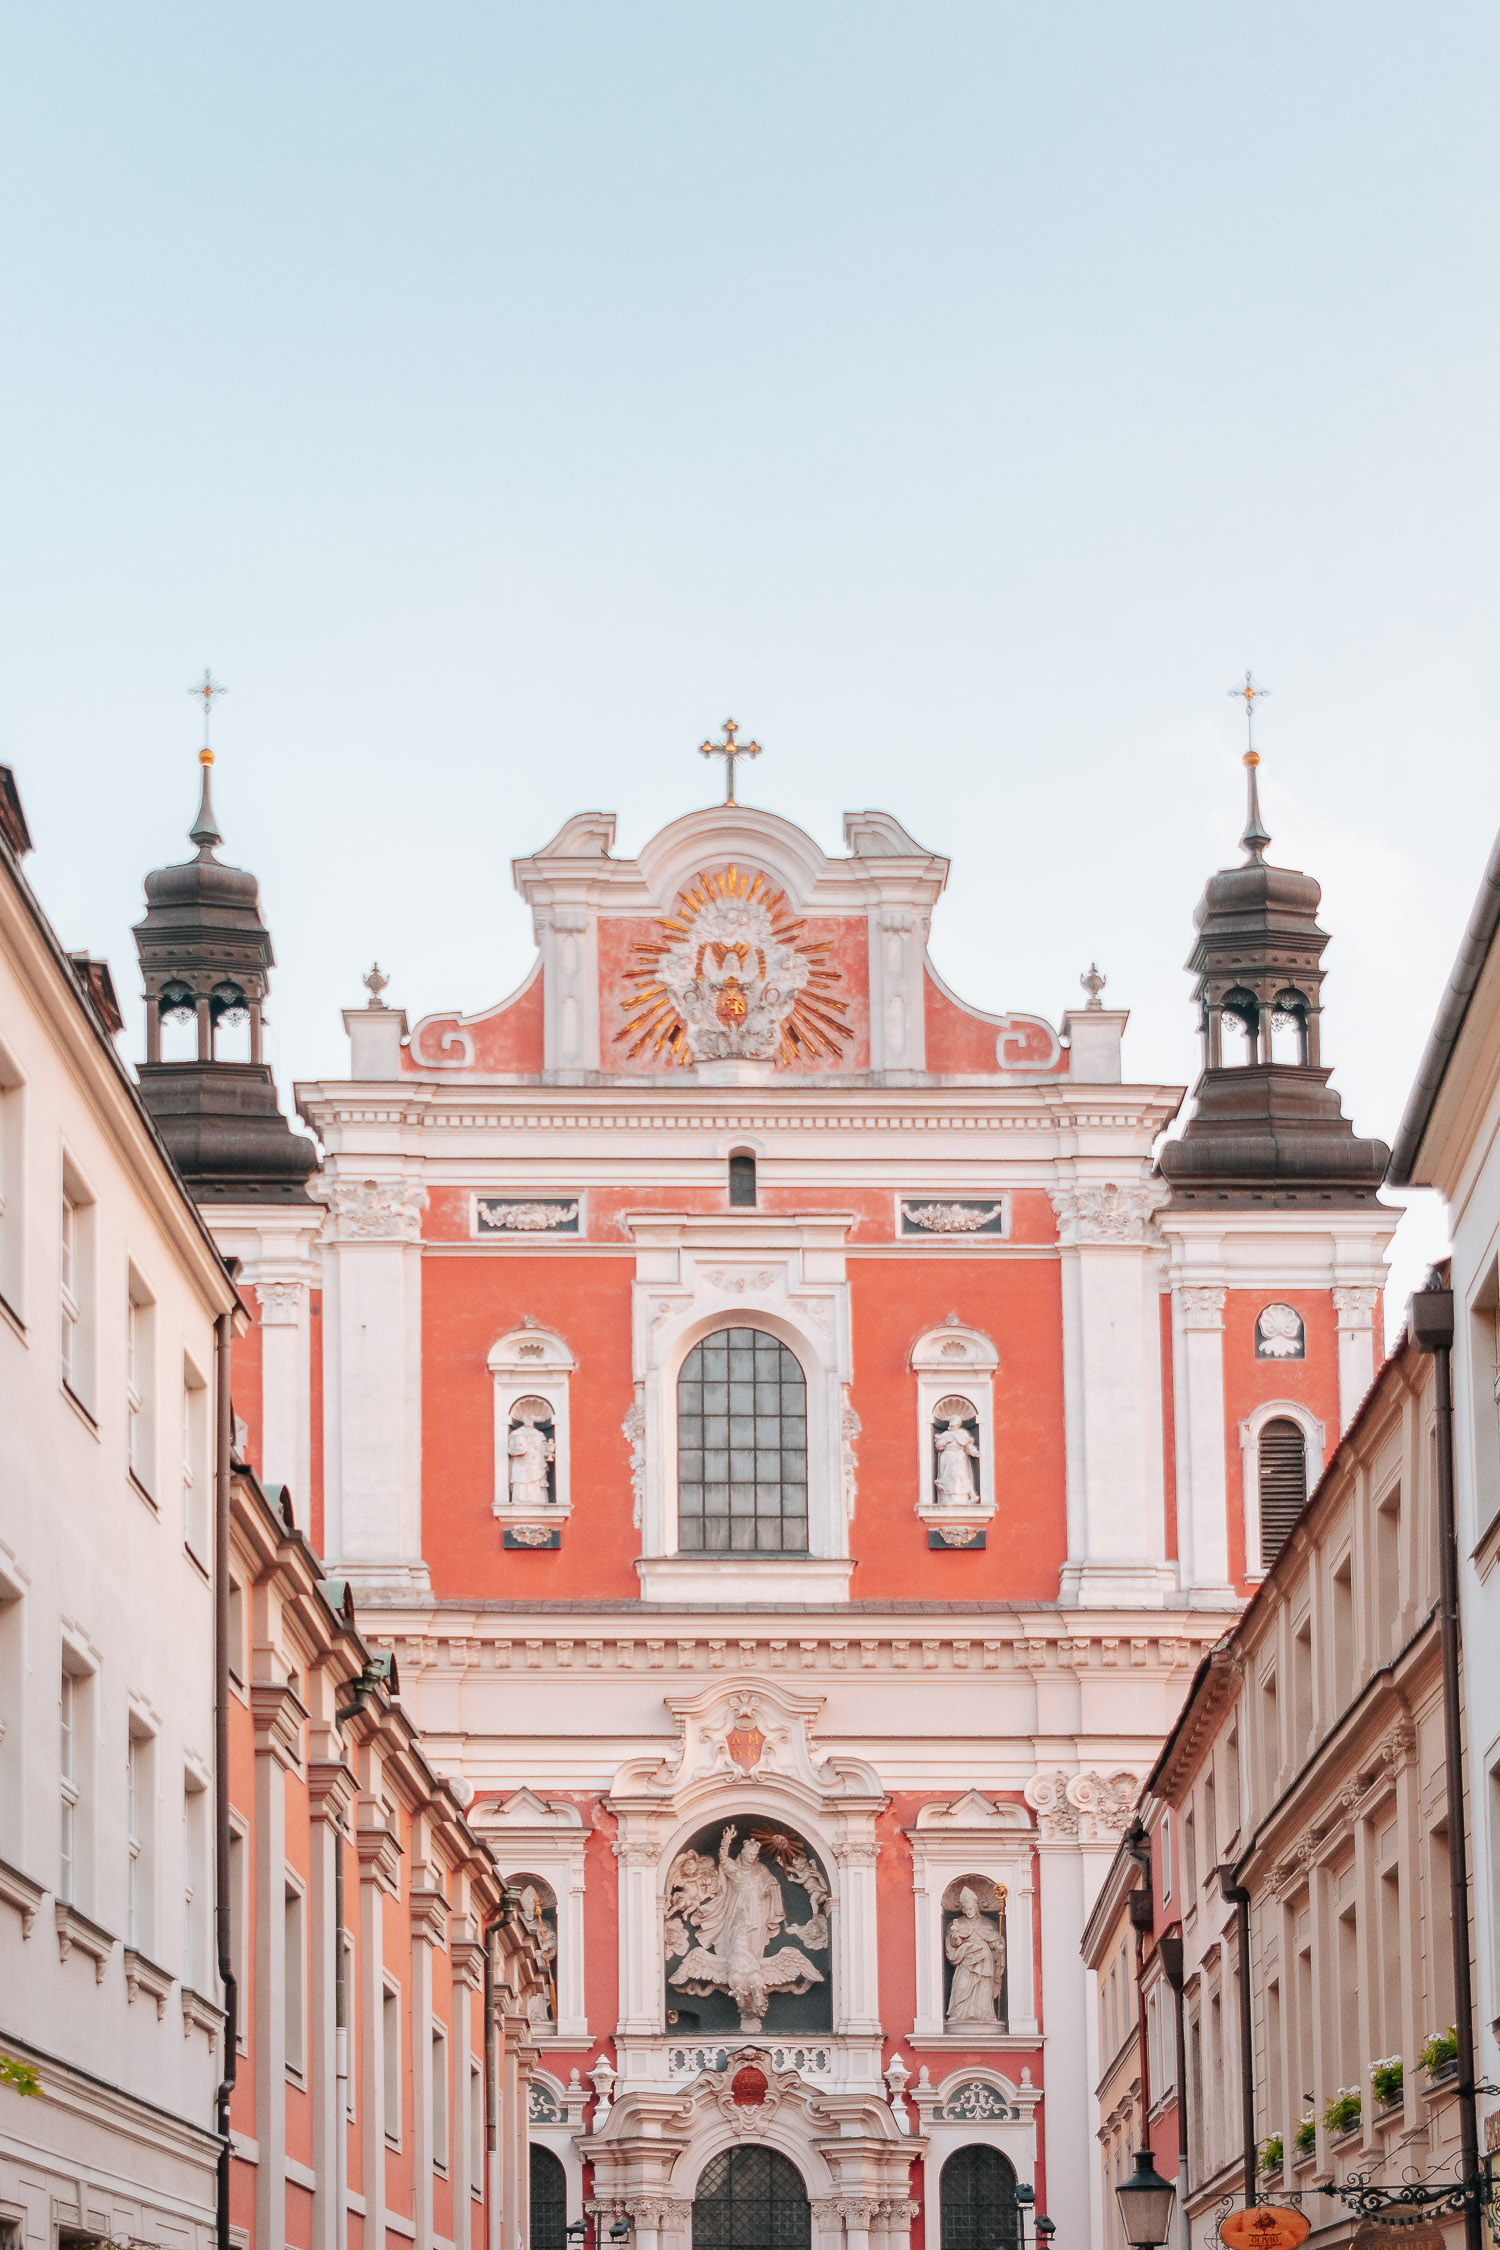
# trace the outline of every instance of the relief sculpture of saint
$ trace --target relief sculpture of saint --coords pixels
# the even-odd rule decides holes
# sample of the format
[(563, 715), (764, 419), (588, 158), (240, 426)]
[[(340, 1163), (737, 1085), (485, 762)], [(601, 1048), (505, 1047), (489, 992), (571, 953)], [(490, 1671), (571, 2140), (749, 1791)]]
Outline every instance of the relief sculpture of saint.
[[(736, 1854), (737, 1827), (726, 1823), (719, 1840), (717, 1860), (693, 1849), (680, 1853), (668, 1873), (665, 1937), (668, 1958), (684, 1956), (669, 1976), (670, 1985), (687, 1995), (726, 1991), (739, 2011), (741, 2031), (760, 2031), (772, 1992), (804, 1993), (825, 1981), (823, 1973), (794, 1942), (769, 1950), (780, 1936), (820, 1950), (828, 1945), (827, 1887), (819, 1869), (796, 1840), (775, 1830), (747, 1837)], [(814, 1910), (805, 1924), (787, 1922), (781, 1880), (761, 1854), (770, 1851), (790, 1881), (804, 1888)]]

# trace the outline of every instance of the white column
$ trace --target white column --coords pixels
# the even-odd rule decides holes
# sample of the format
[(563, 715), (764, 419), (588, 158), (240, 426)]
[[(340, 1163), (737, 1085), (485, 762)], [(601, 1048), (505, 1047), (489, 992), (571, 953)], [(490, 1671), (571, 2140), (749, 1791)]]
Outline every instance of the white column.
[[(1087, 2000), (1087, 1981), (1078, 1950), (1079, 1937), (1109, 1852), (1085, 1852), (1076, 1839), (1077, 1816), (1061, 1808), (1055, 1815), (1039, 1815), (1038, 1859), (1041, 1924), (1041, 1966), (1045, 2033), (1044, 2128), (1047, 2212), (1056, 2224), (1058, 2242), (1084, 2245), (1100, 2241), (1093, 2210), (1098, 2184), (1097, 2150), (1090, 2129), (1096, 2073)], [(1085, 1859), (1101, 1865), (1086, 1871)]]
[(1227, 1291), (1221, 1284), (1174, 1284), (1172, 1298), (1178, 1549), (1180, 1578), (1185, 1599), (1191, 1606), (1232, 1607), (1236, 1597), (1229, 1583), (1227, 1470), (1223, 1368), (1223, 1314)]
[(1157, 1184), (1083, 1181), (1051, 1190), (1061, 1244), (1068, 1545), (1059, 1598), (1067, 1606), (1159, 1606), (1167, 1597), (1173, 1577), (1165, 1562), (1162, 1472), (1160, 1335), (1156, 1271), (1161, 1247), (1151, 1221), (1166, 1192)]
[(356, 1597), (422, 1601), (431, 1591), (421, 1551), (421, 1216), (427, 1193), (416, 1178), (361, 1178), (356, 1170), (325, 1181), (322, 1191), (331, 1208), (325, 1242), (325, 1545), (332, 1567), (355, 1582)]
[(661, 1992), (661, 1957), (656, 1900), (656, 1870), (660, 1851), (655, 1841), (631, 1841), (621, 1838), (615, 1846), (619, 1867), (620, 2039), (658, 2036), (663, 2027)]
[(1335, 1285), (1331, 1292), (1338, 1323), (1338, 1359), (1340, 1432), (1348, 1427), (1375, 1375), (1374, 1318), (1380, 1295), (1379, 1287), (1364, 1285)]
[(879, 2012), (877, 1919), (876, 1914), (876, 1865), (878, 1846), (872, 1841), (858, 1840), (849, 1844), (838, 1856), (842, 1894), (842, 1910), (835, 1923), (841, 1955), (839, 1984), (844, 2010), (835, 2027), (841, 2035), (880, 2038), (882, 2029)]

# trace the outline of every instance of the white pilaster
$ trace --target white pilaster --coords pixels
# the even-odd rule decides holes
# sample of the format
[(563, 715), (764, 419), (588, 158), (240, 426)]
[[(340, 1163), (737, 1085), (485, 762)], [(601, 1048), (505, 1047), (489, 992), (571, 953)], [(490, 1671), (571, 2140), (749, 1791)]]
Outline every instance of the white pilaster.
[(1173, 1281), (1172, 1308), (1179, 1570), (1185, 1598), (1195, 1606), (1232, 1607), (1235, 1597), (1229, 1582), (1227, 1473), (1223, 1367), (1223, 1315), (1227, 1292), (1222, 1283)]
[(553, 902), (535, 911), (534, 926), (543, 965), (544, 1064), (547, 1071), (568, 1074), (600, 1068), (600, 1024), (597, 963), (597, 914), (590, 904)]
[(1339, 1414), (1341, 1432), (1348, 1427), (1375, 1375), (1375, 1315), (1381, 1292), (1378, 1286), (1337, 1284), (1331, 1292), (1338, 1325)]
[(423, 1598), (430, 1588), (421, 1550), (421, 1216), (427, 1192), (414, 1177), (360, 1178), (357, 1173), (327, 1178), (319, 1190), (330, 1206), (324, 1244), (325, 1456), (325, 1545), (331, 1565), (350, 1578), (362, 1601)]
[(1151, 1221), (1165, 1194), (1156, 1182), (1074, 1181), (1051, 1191), (1061, 1244), (1068, 1541), (1059, 1599), (1070, 1606), (1158, 1606), (1167, 1598), (1172, 1576), (1166, 1564), (1162, 1495), (1160, 1339), (1156, 1276), (1160, 1245)]

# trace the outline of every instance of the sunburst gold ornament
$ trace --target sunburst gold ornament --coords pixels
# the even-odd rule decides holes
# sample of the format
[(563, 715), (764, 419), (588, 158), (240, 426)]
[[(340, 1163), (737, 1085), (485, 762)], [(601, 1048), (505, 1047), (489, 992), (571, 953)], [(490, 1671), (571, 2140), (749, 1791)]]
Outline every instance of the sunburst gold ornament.
[(615, 1036), (631, 1061), (640, 1057), (672, 1067), (733, 1057), (772, 1060), (781, 1066), (818, 1059), (838, 1061), (849, 1032), (846, 1003), (836, 996), (842, 974), (833, 963), (833, 940), (807, 938), (806, 927), (764, 873), (739, 870), (732, 862), (725, 870), (700, 873), (684, 887), (672, 912), (659, 918), (656, 935), (635, 944), (629, 1019)]

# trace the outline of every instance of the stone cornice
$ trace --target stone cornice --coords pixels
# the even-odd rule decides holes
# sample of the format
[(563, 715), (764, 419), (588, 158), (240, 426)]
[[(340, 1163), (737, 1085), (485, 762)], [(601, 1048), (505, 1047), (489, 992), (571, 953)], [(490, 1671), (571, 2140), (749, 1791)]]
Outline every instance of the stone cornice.
[(251, 1681), (249, 1692), (255, 1728), (255, 1754), (275, 1756), (285, 1768), (296, 1770), (301, 1764), (301, 1724), (310, 1716), (297, 1694), (288, 1684), (268, 1681)]
[(359, 1826), (353, 1834), (359, 1860), (361, 1881), (375, 1884), (390, 1896), (400, 1896), (400, 1863), (404, 1851), (396, 1837), (385, 1827)]
[(313, 1817), (330, 1822), (346, 1834), (360, 1794), (358, 1783), (351, 1769), (342, 1762), (309, 1760), (307, 1771), (309, 1797)]

